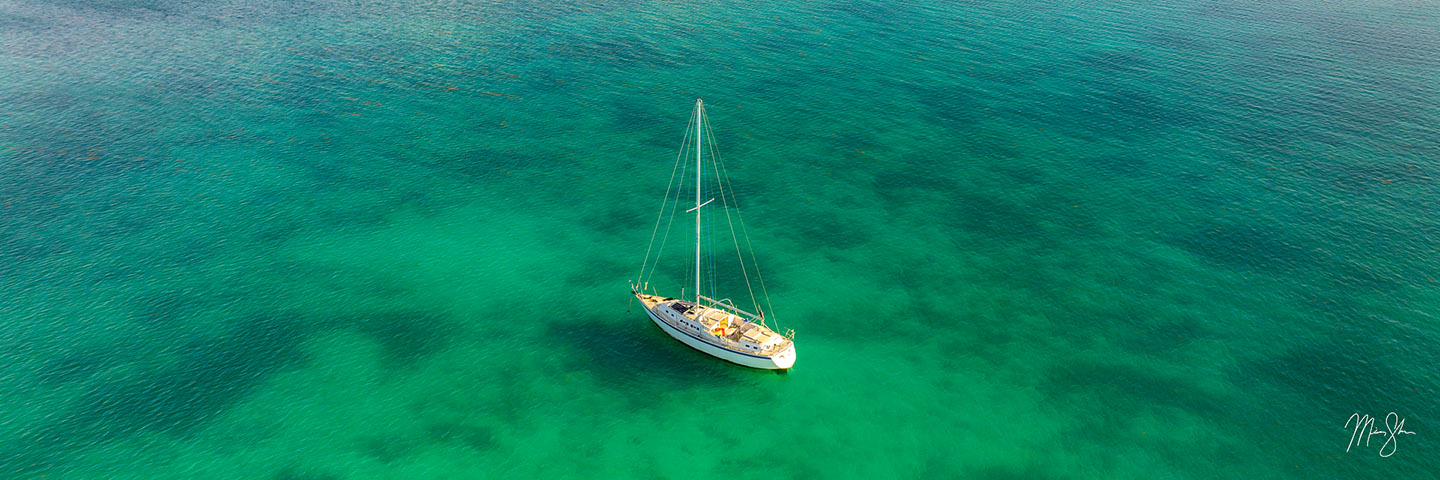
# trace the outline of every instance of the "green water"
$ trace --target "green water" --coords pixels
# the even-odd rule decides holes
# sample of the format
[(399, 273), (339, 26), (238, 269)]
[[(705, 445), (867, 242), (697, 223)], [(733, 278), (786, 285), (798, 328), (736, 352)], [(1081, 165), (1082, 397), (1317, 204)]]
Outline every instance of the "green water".
[[(1440, 465), (1438, 248), (1440, 244), (1440, 6), (1431, 1), (809, 2), (140, 2), (0, 1), (0, 464), (4, 478), (313, 478), (1436, 478)], [(797, 331), (798, 363), (789, 376), (743, 369), (701, 355), (667, 337), (627, 300), (694, 99), (704, 98), (781, 324)], [(1378, 456), (1383, 436), (1346, 452), (1348, 416), (1394, 412), (1408, 420), (1391, 457)], [(683, 282), (684, 249), (658, 281)]]

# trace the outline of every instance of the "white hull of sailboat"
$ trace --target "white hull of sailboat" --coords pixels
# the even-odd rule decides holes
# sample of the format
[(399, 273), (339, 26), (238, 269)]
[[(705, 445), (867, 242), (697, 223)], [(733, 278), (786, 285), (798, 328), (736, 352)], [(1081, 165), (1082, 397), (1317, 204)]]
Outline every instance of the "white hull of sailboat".
[(793, 343), (784, 350), (772, 356), (763, 356), (744, 354), (711, 344), (679, 329), (673, 325), (663, 320), (650, 307), (642, 307), (654, 323), (662, 329), (665, 333), (690, 347), (715, 357), (743, 366), (760, 369), (784, 370), (792, 367), (795, 362), (796, 357)]

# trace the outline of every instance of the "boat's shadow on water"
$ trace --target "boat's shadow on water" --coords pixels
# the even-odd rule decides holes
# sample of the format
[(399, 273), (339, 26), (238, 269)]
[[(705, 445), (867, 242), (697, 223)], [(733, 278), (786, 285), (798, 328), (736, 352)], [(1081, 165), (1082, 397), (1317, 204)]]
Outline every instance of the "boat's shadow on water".
[(630, 314), (634, 321), (594, 318), (571, 322), (557, 322), (551, 325), (552, 336), (568, 343), (578, 353), (572, 358), (570, 368), (591, 372), (608, 385), (623, 386), (625, 390), (638, 393), (655, 393), (651, 390), (668, 390), (698, 387), (723, 387), (747, 384), (771, 372), (741, 367), (707, 355), (669, 338), (641, 313), (633, 308)]

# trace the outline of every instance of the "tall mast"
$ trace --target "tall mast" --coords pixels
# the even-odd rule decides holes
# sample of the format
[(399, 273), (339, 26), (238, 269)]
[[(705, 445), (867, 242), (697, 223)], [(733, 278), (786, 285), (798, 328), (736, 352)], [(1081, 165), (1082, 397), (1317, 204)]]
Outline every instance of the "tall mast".
[(696, 137), (696, 156), (697, 160), (696, 177), (696, 249), (696, 277), (695, 281), (696, 305), (700, 305), (701, 251), (701, 212), (700, 214), (702, 185), (701, 172), (702, 168), (701, 155), (701, 126), (703, 122), (703, 101), (697, 98), (696, 123), (697, 130)]

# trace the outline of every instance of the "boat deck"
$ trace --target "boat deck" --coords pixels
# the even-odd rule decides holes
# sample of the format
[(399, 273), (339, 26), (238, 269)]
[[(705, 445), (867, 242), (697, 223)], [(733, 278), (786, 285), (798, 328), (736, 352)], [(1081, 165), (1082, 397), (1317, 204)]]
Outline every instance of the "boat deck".
[[(725, 327), (723, 338), (729, 341), (721, 341), (713, 335), (701, 335), (702, 340), (708, 343), (741, 353), (765, 355), (770, 355), (783, 351), (791, 345), (792, 341), (762, 325), (746, 320), (722, 309), (705, 306), (696, 306), (681, 314), (687, 318), (698, 321), (707, 331), (719, 327)], [(674, 299), (645, 294), (639, 294), (641, 301), (648, 308), (653, 309), (663, 303), (675, 301)], [(741, 344), (742, 339), (761, 346), (775, 337), (781, 337), (781, 341), (769, 348), (761, 349), (750, 349)], [(673, 323), (664, 315), (660, 315), (662, 319), (676, 328), (684, 327)]]

